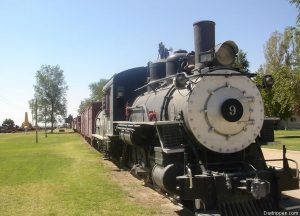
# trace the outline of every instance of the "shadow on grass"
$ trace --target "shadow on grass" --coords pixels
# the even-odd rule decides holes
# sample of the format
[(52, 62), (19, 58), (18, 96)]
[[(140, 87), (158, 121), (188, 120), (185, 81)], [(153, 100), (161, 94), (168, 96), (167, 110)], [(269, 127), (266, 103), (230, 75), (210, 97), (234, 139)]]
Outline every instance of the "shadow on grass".
[(276, 138), (282, 138), (291, 139), (289, 138), (293, 139), (300, 138), (300, 136), (279, 136)]
[(69, 131), (71, 132), (56, 132), (50, 133), (52, 132), (47, 133), (48, 135), (55, 134), (72, 134), (76, 133), (73, 131)]

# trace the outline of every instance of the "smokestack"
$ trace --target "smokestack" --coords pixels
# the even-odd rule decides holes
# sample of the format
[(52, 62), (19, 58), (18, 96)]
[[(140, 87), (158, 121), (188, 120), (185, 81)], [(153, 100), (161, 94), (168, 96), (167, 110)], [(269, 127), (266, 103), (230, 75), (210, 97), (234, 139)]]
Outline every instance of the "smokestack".
[(194, 30), (194, 34), (195, 54), (195, 68), (199, 68), (201, 67), (200, 58), (200, 53), (206, 52), (213, 49), (215, 46), (215, 23), (212, 21), (198, 21), (200, 22), (196, 22), (193, 24)]

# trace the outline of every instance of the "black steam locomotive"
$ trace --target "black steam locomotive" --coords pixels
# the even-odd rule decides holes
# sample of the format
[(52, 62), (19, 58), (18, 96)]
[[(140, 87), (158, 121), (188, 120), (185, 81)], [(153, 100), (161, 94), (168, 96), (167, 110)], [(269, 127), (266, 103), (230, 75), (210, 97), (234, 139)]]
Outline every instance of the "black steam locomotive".
[[(102, 109), (95, 118), (95, 125), (92, 125), (91, 141), (95, 147), (104, 152), (106, 156), (130, 168), (133, 173), (143, 178), (196, 213), (214, 213), (224, 215), (262, 215), (264, 211), (280, 210), (280, 204), (281, 192), (299, 188), (299, 178), (297, 169), (291, 169), (284, 153), (282, 168), (267, 167), (260, 145), (268, 140), (268, 136), (261, 136), (272, 132), (268, 127), (264, 127), (264, 108), (262, 99), (258, 88), (251, 78), (254, 74), (243, 74), (233, 67), (238, 49), (237, 45), (232, 41), (227, 41), (215, 46), (215, 23), (211, 21), (194, 22), (195, 52), (180, 50), (169, 56), (166, 48), (160, 43), (160, 58), (157, 62), (149, 63), (147, 67), (140, 67), (127, 70), (114, 75), (103, 88), (104, 96), (102, 103)], [(264, 86), (267, 87), (272, 84), (272, 79), (267, 76), (264, 80)], [(81, 115), (81, 124), (85, 121)]]

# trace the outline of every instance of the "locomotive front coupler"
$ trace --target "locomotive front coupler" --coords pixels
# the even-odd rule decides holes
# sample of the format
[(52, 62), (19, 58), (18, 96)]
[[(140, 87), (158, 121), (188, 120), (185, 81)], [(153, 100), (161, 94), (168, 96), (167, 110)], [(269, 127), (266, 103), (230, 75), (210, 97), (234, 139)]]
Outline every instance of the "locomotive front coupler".
[(190, 168), (185, 175), (179, 176), (176, 179), (176, 193), (177, 199), (182, 201), (187, 200), (192, 200), (201, 199), (202, 201), (208, 209), (213, 208), (216, 203), (221, 203), (230, 201), (233, 202), (241, 201), (239, 200), (242, 195), (248, 199), (258, 199), (266, 197), (270, 192), (271, 184), (273, 177), (273, 173), (267, 170), (257, 172), (253, 171), (246, 172), (224, 173), (215, 172), (211, 171), (207, 171), (201, 174), (197, 174), (193, 175)]

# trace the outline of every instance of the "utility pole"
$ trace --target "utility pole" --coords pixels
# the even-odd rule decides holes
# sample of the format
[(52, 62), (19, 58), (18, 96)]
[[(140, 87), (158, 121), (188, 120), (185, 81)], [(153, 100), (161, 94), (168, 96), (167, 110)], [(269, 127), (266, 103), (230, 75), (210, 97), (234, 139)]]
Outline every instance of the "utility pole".
[(36, 132), (36, 143), (38, 143), (38, 127), (37, 120), (38, 122), (37, 109), (37, 99), (36, 97), (35, 104), (35, 114), (36, 120), (35, 124)]

